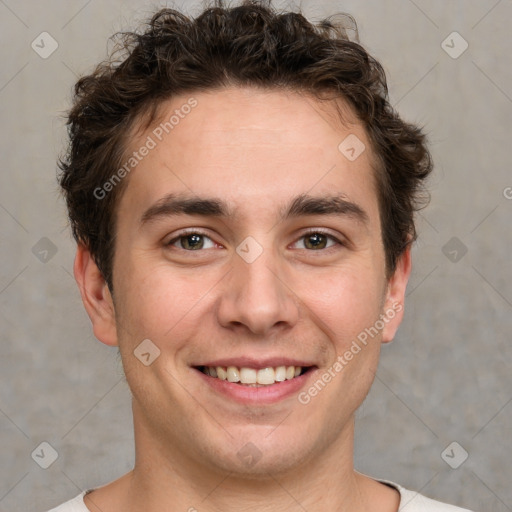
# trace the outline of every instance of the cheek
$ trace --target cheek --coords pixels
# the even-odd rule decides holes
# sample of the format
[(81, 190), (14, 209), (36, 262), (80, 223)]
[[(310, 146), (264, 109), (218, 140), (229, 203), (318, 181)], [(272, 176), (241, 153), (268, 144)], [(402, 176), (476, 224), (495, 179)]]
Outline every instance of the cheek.
[(187, 331), (198, 325), (199, 317), (205, 312), (201, 310), (207, 302), (205, 295), (212, 286), (203, 279), (199, 279), (175, 272), (170, 272), (168, 262), (162, 262), (152, 265), (136, 260), (125, 265), (125, 279), (120, 285), (120, 296), (124, 298), (119, 310), (119, 316), (118, 320), (127, 326), (132, 344), (135, 340), (148, 338), (154, 341), (157, 345), (162, 342), (168, 343), (177, 330), (180, 334), (180, 338), (186, 338)]
[[(360, 267), (356, 269), (344, 269), (337, 272), (331, 271), (325, 279), (318, 279), (310, 280), (304, 285), (301, 297), (304, 301), (323, 323), (327, 334), (331, 339), (335, 339), (337, 353), (342, 349), (366, 329), (372, 327), (378, 319), (381, 311), (384, 289), (380, 284), (381, 280), (376, 274), (375, 270), (369, 267)], [(323, 286), (317, 286), (320, 281)]]

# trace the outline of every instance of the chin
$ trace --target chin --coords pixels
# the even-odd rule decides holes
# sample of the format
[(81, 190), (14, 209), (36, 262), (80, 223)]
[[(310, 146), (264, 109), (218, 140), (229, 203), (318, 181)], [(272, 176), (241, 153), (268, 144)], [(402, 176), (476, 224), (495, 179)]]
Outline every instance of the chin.
[(279, 432), (280, 427), (264, 428), (257, 428), (250, 426), (247, 431), (239, 429), (238, 435), (230, 431), (232, 435), (227, 443), (225, 438), (219, 441), (220, 446), (207, 448), (200, 457), (203, 462), (209, 460), (211, 466), (215, 466), (215, 470), (229, 473), (231, 478), (239, 478), (251, 480), (268, 480), (270, 476), (285, 475), (296, 470), (308, 460), (313, 454), (315, 447), (311, 442), (312, 436), (303, 436), (306, 432), (302, 429), (302, 435), (293, 436), (289, 430), (284, 428)]
[(305, 462), (304, 457), (304, 453), (298, 453), (294, 450), (289, 450), (273, 451), (271, 454), (269, 450), (259, 450), (254, 444), (246, 443), (234, 457), (232, 453), (226, 455), (226, 459), (222, 460), (216, 460), (217, 467), (225, 472), (230, 473), (230, 479), (234, 478), (238, 478), (246, 480), (265, 481), (272, 477), (283, 476), (296, 470)]

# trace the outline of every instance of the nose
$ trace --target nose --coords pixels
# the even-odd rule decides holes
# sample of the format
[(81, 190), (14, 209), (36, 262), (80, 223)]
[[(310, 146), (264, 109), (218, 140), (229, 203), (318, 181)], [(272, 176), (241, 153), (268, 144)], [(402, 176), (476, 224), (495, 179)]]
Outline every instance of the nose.
[(236, 253), (233, 258), (233, 267), (224, 280), (220, 303), (217, 310), (218, 320), (223, 327), (241, 332), (245, 330), (256, 335), (268, 337), (276, 331), (291, 328), (297, 323), (299, 316), (298, 298), (294, 293), (290, 275), (285, 269), (283, 264), (276, 261), (270, 250), (266, 250), (255, 261), (248, 263)]

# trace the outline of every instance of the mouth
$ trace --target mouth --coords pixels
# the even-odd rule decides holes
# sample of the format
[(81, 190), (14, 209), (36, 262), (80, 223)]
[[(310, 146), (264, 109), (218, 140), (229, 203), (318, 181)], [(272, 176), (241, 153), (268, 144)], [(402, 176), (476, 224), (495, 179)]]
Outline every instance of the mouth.
[(208, 376), (213, 378), (244, 386), (253, 387), (259, 387), (270, 386), (294, 379), (312, 370), (314, 366), (306, 366), (283, 365), (274, 367), (270, 366), (258, 369), (257, 368), (230, 366), (200, 366), (194, 367), (199, 371)]
[(237, 361), (219, 361), (192, 367), (195, 373), (200, 379), (215, 396), (229, 399), (241, 404), (253, 406), (266, 406), (280, 402), (285, 399), (293, 397), (312, 380), (319, 367), (298, 361), (268, 360), (264, 362), (257, 362), (251, 359), (243, 359)]

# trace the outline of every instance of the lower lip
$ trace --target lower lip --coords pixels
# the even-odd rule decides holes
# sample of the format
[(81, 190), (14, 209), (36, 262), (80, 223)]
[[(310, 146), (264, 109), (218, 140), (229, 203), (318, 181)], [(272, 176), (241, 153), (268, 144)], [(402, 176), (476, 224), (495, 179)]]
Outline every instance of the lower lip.
[(311, 376), (315, 373), (316, 369), (310, 369), (305, 373), (297, 377), (270, 385), (257, 387), (242, 385), (206, 375), (201, 370), (194, 369), (204, 381), (208, 385), (216, 391), (242, 404), (272, 404), (296, 394), (304, 387)]

